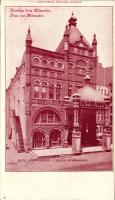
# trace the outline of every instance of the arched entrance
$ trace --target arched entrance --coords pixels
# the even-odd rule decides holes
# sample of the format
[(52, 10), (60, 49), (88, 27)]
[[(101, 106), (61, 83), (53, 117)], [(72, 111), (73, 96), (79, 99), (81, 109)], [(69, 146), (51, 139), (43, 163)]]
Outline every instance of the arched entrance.
[(51, 131), (49, 139), (49, 143), (50, 147), (55, 146), (60, 146), (61, 144), (61, 138), (62, 140), (61, 135), (61, 131), (57, 130), (59, 129), (53, 129), (55, 130)]
[(43, 131), (41, 130), (36, 130), (33, 135), (33, 148), (38, 148), (46, 146), (45, 145), (45, 135)]

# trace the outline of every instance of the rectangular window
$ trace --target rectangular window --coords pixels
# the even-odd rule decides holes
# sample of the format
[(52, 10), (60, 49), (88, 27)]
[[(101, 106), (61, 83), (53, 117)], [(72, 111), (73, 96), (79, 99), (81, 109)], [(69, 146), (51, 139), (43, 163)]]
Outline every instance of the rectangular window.
[(101, 89), (101, 94), (103, 94), (103, 89)]
[(39, 69), (36, 68), (34, 71), (36, 71), (34, 72), (38, 74), (39, 73)]
[(42, 98), (45, 99), (46, 99), (46, 87), (42, 87)]
[(79, 55), (80, 53), (80, 49), (78, 47), (77, 52)]
[(93, 52), (91, 51), (89, 51), (89, 56), (92, 56), (93, 54)]
[(52, 70), (50, 73), (50, 77), (53, 78), (54, 78), (54, 72)]
[(48, 121), (49, 123), (53, 123), (54, 119), (53, 121), (54, 118), (54, 116), (53, 112), (48, 112)]
[(46, 114), (45, 112), (41, 114), (41, 123), (46, 123), (47, 121), (47, 112)]
[(104, 90), (104, 95), (106, 95), (106, 90)]
[(49, 99), (53, 99), (54, 98), (53, 89), (54, 91), (53, 87), (49, 87)]
[(62, 74), (60, 73), (62, 72), (57, 72), (57, 78), (60, 79)]
[(85, 55), (85, 51), (86, 50), (82, 49), (82, 55)]
[(100, 116), (98, 116), (98, 120), (100, 120)]
[(45, 77), (47, 77), (47, 71), (45, 70), (42, 71), (42, 76)]
[(56, 100), (60, 100), (60, 88), (56, 88)]
[(34, 86), (34, 98), (39, 98), (39, 87), (38, 86)]
[(46, 99), (46, 93), (42, 93), (42, 99)]
[(56, 94), (56, 100), (60, 100), (60, 94)]
[(68, 90), (68, 96), (71, 96), (72, 94), (72, 89), (70, 87)]

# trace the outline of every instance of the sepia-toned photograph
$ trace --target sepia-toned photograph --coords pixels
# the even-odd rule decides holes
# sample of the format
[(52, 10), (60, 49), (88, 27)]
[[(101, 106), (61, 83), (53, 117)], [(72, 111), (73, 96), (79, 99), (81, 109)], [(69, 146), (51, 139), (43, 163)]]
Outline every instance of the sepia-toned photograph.
[(112, 151), (113, 147), (112, 122), (112, 94), (113, 80), (112, 76), (113, 58), (113, 8), (109, 6), (104, 7), (92, 6), (57, 7), (21, 6), (5, 7), (5, 61), (6, 83), (6, 115), (5, 158), (5, 170), (8, 172), (59, 172), (112, 171)]

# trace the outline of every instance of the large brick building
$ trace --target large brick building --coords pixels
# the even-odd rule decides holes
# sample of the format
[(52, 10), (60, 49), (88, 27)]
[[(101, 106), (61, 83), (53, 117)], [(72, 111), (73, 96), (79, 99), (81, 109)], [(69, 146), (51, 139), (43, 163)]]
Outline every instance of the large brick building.
[[(26, 48), (22, 60), (20, 67), (16, 69), (16, 73), (9, 86), (6, 93), (6, 104), (7, 138), (11, 139), (15, 144), (18, 151), (29, 150), (33, 148), (47, 148), (55, 146), (63, 146), (64, 142), (65, 126), (65, 112), (66, 104), (64, 100), (64, 96), (71, 96), (77, 89), (81, 88), (84, 84), (84, 78), (88, 72), (91, 78), (91, 86), (96, 88), (96, 70), (98, 61), (97, 58), (97, 46), (96, 35), (92, 36), (92, 44), (89, 44), (86, 39), (79, 30), (76, 25), (77, 19), (72, 14), (65, 29), (62, 40), (57, 48), (55, 52), (39, 48), (32, 46), (32, 40), (31, 31), (29, 27), (25, 42)], [(71, 143), (71, 135), (68, 135), (68, 143), (72, 144)], [(71, 128), (72, 119), (70, 113), (69, 120)]]

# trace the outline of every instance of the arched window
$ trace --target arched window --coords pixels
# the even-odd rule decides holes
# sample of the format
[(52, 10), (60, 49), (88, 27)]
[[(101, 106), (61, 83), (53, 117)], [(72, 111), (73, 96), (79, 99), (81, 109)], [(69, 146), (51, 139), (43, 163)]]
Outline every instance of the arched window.
[(39, 81), (35, 81), (34, 84), (34, 98), (39, 98), (39, 95), (40, 83)]
[(91, 65), (89, 68), (89, 72), (93, 73), (91, 72), (93, 72), (93, 67)]
[(46, 99), (47, 91), (47, 82), (42, 82), (42, 98), (45, 99)]
[(49, 86), (49, 99), (54, 99), (54, 83), (50, 83)]
[(82, 60), (78, 60), (76, 63), (77, 66), (80, 66), (85, 67), (86, 66), (86, 62)]
[(57, 84), (56, 87), (56, 100), (60, 100), (61, 96), (61, 84)]
[(55, 66), (55, 62), (54, 61), (50, 61), (49, 63), (50, 67), (54, 67)]
[(61, 144), (61, 132), (60, 131), (56, 129), (57, 130), (53, 130), (50, 134), (49, 143), (50, 141), (50, 146), (60, 146)]
[(34, 57), (33, 59), (34, 63), (38, 65), (39, 63), (39, 58), (38, 57)]
[(57, 67), (60, 69), (64, 68), (63, 67), (63, 65), (60, 61), (58, 64), (57, 62)]
[(47, 60), (43, 59), (42, 62), (43, 65), (47, 65)]
[(58, 113), (56, 113), (52, 110), (44, 110), (40, 112), (36, 117), (34, 121), (35, 124), (44, 123), (61, 123), (59, 116), (56, 114)]

